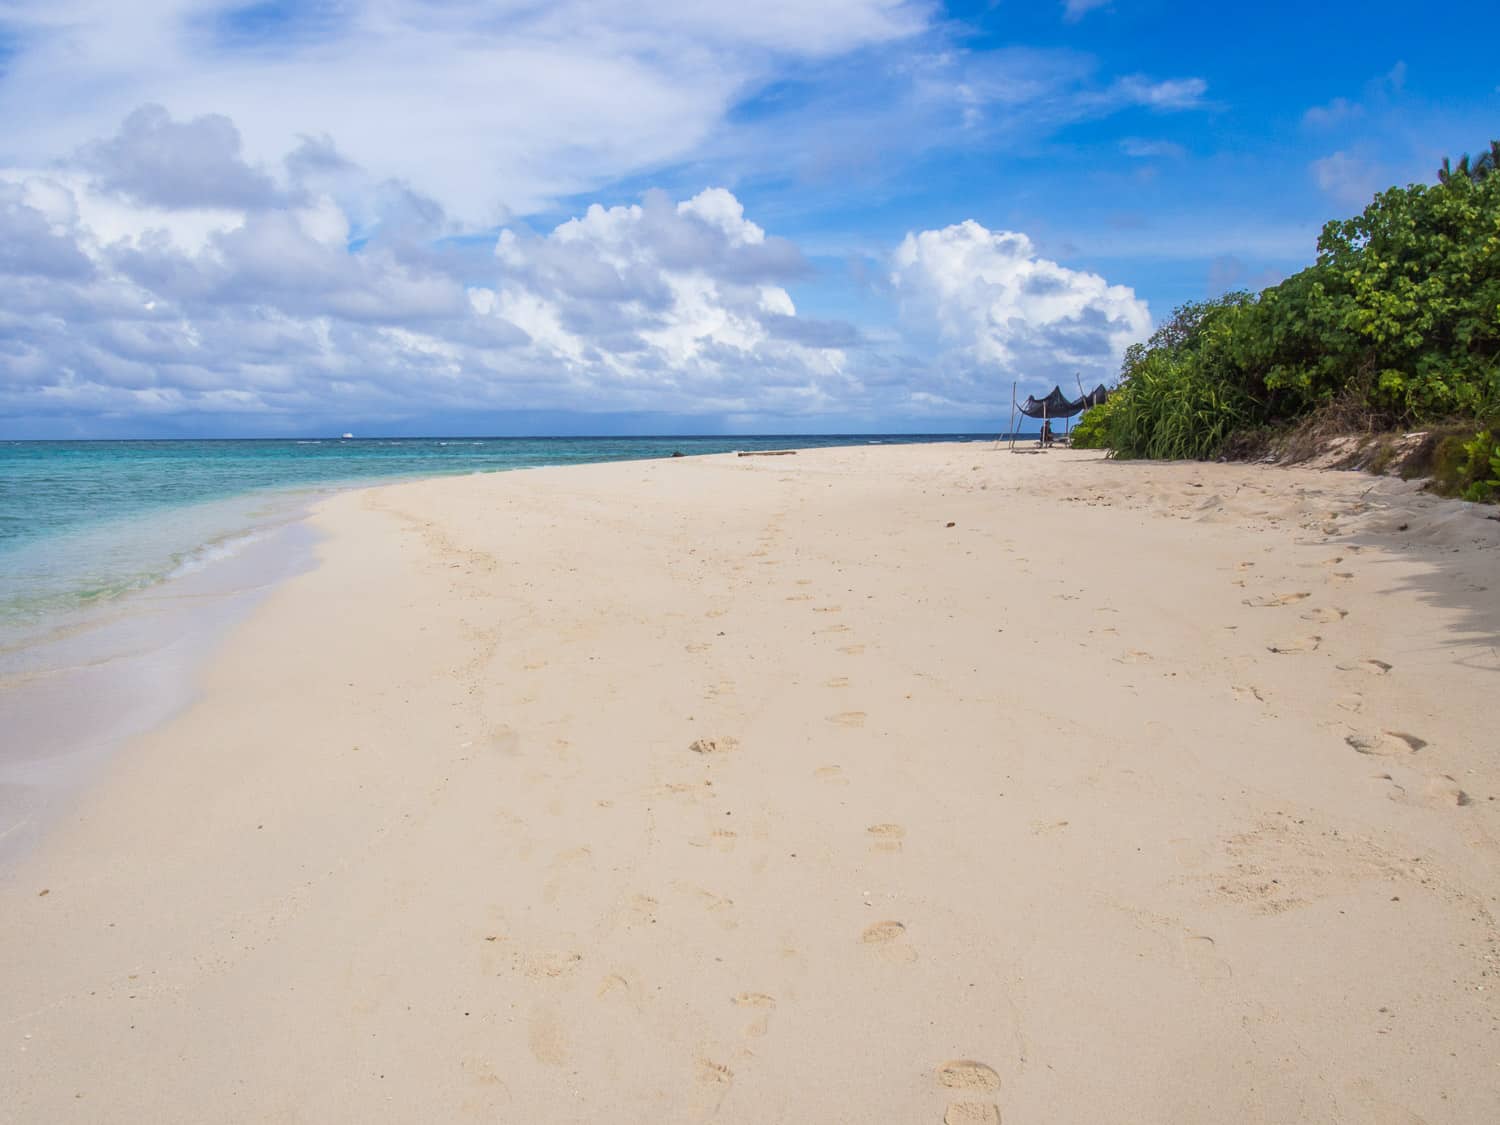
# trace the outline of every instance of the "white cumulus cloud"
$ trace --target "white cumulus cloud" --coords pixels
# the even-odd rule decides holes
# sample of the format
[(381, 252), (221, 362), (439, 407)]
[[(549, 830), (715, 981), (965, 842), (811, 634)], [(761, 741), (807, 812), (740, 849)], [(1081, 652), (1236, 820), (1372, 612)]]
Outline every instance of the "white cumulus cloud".
[(1070, 384), (1076, 372), (1090, 383), (1113, 375), (1126, 346), (1150, 333), (1149, 308), (1127, 286), (1113, 285), (1097, 274), (1071, 269), (1039, 256), (1027, 235), (1009, 231), (992, 231), (971, 220), (941, 229), (908, 234), (894, 255), (892, 281), (901, 301), (904, 327), (913, 341), (927, 335), (938, 355), (932, 365), (933, 381), (953, 401), (999, 400), (998, 390), (1014, 379), (1032, 387)]

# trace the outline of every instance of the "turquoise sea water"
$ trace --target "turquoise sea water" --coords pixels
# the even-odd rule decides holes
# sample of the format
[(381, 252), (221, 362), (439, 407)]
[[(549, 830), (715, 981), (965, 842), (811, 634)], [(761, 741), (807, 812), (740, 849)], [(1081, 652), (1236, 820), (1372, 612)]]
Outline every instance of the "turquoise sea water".
[(491, 438), (0, 442), (0, 650), (22, 643), (80, 611), (154, 585), (236, 552), (294, 518), (313, 497), (330, 489), (405, 477), (496, 471), (532, 467), (726, 452), (731, 450), (984, 439), (984, 435), (831, 435), (805, 436), (622, 438)]

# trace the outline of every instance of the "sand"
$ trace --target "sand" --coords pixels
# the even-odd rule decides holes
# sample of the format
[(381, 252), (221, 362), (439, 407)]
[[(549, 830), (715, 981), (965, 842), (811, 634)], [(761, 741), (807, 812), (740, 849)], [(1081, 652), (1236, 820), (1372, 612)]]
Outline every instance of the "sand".
[(196, 704), (126, 748), (36, 851), (0, 878), (0, 1118), (17, 1121), (1012, 1122), (1489, 1122), (1500, 1118), (1496, 896), (1500, 891), (1500, 521), (1392, 480), (1255, 466), (1117, 464), (1080, 451), (1020, 456), (979, 444), (821, 450), (780, 458), (711, 457), (425, 481), (341, 494), (316, 509), (320, 566), (279, 586), (205, 665)]

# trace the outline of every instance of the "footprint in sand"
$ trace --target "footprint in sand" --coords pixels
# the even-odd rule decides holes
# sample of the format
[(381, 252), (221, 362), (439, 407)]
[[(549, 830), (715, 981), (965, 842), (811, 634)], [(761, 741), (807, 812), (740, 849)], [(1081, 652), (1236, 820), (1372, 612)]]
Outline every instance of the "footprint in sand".
[(860, 942), (875, 951), (883, 960), (894, 963), (909, 963), (917, 960), (917, 953), (906, 939), (906, 926), (898, 921), (886, 920), (873, 923), (865, 928), (861, 933)]
[(813, 607), (813, 611), (819, 613), (838, 613), (843, 611), (841, 605), (830, 605), (828, 606), (819, 606)]
[(812, 600), (813, 595), (809, 594), (799, 594), (797, 595), (791, 595), (786, 597), (785, 600), (789, 602), (803, 602)]
[(1001, 1119), (999, 1108), (996, 1104), (971, 1101), (951, 1102), (946, 1108), (942, 1120), (944, 1125), (1000, 1125)]
[(628, 1002), (633, 1007), (639, 1008), (645, 1000), (645, 991), (639, 977), (632, 970), (622, 969), (606, 976), (600, 983), (596, 991), (596, 999), (613, 1001), (620, 1000)]
[(737, 844), (738, 835), (735, 831), (726, 829), (715, 829), (710, 834), (710, 841), (713, 847), (720, 852), (727, 853), (734, 850)]
[(1450, 774), (1424, 778), (1406, 771), (1399, 781), (1392, 773), (1386, 772), (1375, 775), (1373, 779), (1380, 784), (1388, 798), (1399, 803), (1434, 809), (1468, 807), (1473, 803), (1471, 798)]
[(1343, 663), (1336, 665), (1339, 670), (1353, 672), (1363, 672), (1378, 675), (1387, 675), (1393, 668), (1393, 664), (1377, 659), (1364, 659), (1351, 663)]
[(701, 908), (715, 918), (724, 929), (735, 929), (739, 925), (735, 915), (735, 905), (732, 899), (717, 894), (704, 888), (684, 883), (674, 883), (674, 887), (679, 893), (696, 901)]
[[(726, 1088), (734, 1083), (734, 1072), (726, 1065), (716, 1062), (705, 1057), (700, 1057), (697, 1061), (697, 1078), (701, 1086)], [(718, 1094), (719, 1099), (724, 1095)]]
[(1243, 701), (1254, 700), (1262, 703), (1266, 702), (1265, 696), (1259, 688), (1249, 685), (1232, 685), (1232, 691), (1236, 699)]
[(1376, 732), (1355, 732), (1346, 736), (1345, 742), (1359, 753), (1374, 756), (1396, 756), (1420, 751), (1428, 745), (1427, 741), (1415, 735), (1405, 732), (1383, 730)]
[(668, 782), (654, 790), (654, 795), (665, 797), (682, 798), (685, 803), (697, 803), (713, 799), (714, 795), (710, 781), (699, 782)]
[(1216, 954), (1216, 941), (1210, 936), (1189, 934), (1184, 936), (1182, 943), (1182, 961), (1191, 974), (1200, 982), (1227, 979), (1233, 975), (1230, 965)]
[(848, 676), (836, 676), (825, 681), (824, 686), (828, 688), (837, 689), (847, 688), (851, 682)]
[(966, 1059), (948, 1060), (937, 1068), (937, 1079), (942, 1086), (951, 1089), (992, 1091), (999, 1089), (1001, 1082), (996, 1071), (984, 1063)]
[(946, 1107), (943, 1118), (944, 1125), (998, 1125), (1001, 1119), (998, 1105), (991, 1101), (978, 1100), (987, 1095), (992, 1096), (1001, 1086), (999, 1075), (992, 1068), (981, 1062), (965, 1059), (944, 1062), (937, 1070), (937, 1081), (944, 1088), (972, 1095), (964, 1100), (951, 1102)]
[(739, 740), (728, 735), (715, 738), (702, 738), (694, 740), (688, 747), (694, 753), (705, 755), (721, 754), (739, 749)]
[(567, 976), (577, 969), (582, 960), (581, 953), (570, 951), (557, 951), (528, 954), (521, 957), (521, 967), (525, 975), (532, 979), (559, 979)]
[(1346, 610), (1329, 607), (1316, 607), (1308, 610), (1299, 615), (1301, 619), (1321, 623), (1331, 623), (1339, 621), (1348, 615)]
[(813, 772), (814, 777), (820, 780), (831, 784), (844, 785), (849, 784), (849, 780), (843, 773), (841, 766), (837, 765), (826, 765), (816, 768)]
[(1151, 654), (1143, 650), (1128, 650), (1124, 655), (1114, 658), (1116, 662), (1124, 664), (1133, 664), (1150, 662), (1154, 659)]
[(657, 919), (658, 900), (651, 896), (643, 894), (636, 894), (631, 897), (628, 906), (628, 925), (656, 925)]
[(902, 848), (902, 843), (906, 830), (900, 825), (892, 823), (881, 823), (867, 827), (867, 833), (872, 839), (872, 851), (881, 852), (899, 852)]
[(1275, 654), (1288, 655), (1304, 654), (1315, 651), (1320, 647), (1322, 638), (1316, 635), (1311, 635), (1293, 639), (1273, 645), (1267, 646), (1268, 651)]
[(753, 1021), (747, 1027), (744, 1034), (748, 1037), (762, 1037), (768, 1032), (771, 1012), (776, 1006), (776, 1000), (768, 994), (756, 992), (742, 992), (733, 998), (732, 1002), (737, 1007), (749, 1009), (757, 1013)]
[(842, 646), (838, 649), (839, 652), (848, 655), (860, 655), (864, 653), (866, 646), (862, 644), (853, 644)]
[(1470, 807), (1474, 801), (1451, 775), (1441, 775), (1427, 780), (1422, 787), (1420, 800), (1425, 806), (1435, 808), (1458, 807)]
[(685, 645), (685, 650), (690, 653), (696, 654), (700, 654), (708, 651), (711, 647), (708, 643), (702, 642), (696, 642)]
[(538, 1006), (532, 1011), (528, 1024), (528, 1044), (533, 1055), (538, 1061), (546, 1065), (561, 1066), (567, 1062), (567, 1046), (562, 1023), (556, 1011), (546, 1006)]
[(494, 751), (509, 756), (518, 756), (520, 752), (520, 738), (518, 732), (509, 726), (503, 725), (492, 729), (488, 732), (486, 738), (489, 748)]
[(846, 711), (827, 717), (827, 721), (840, 726), (853, 728), (862, 727), (867, 717), (867, 713), (862, 711)]
[(1252, 607), (1261, 608), (1286, 606), (1303, 600), (1311, 596), (1310, 592), (1296, 592), (1292, 593), (1268, 595), (1244, 599), (1242, 604)]

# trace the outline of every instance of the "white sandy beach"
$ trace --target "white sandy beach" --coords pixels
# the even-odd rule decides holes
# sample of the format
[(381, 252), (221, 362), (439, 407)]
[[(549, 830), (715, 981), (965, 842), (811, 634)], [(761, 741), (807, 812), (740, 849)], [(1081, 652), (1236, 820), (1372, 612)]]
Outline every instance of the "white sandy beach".
[(1500, 1121), (1500, 727), (1500, 521), (1393, 480), (1256, 466), (1121, 464), (1081, 451), (1021, 456), (978, 444), (818, 450), (775, 459), (722, 456), (440, 479), (341, 494), (315, 511), (321, 565), (272, 593), (206, 665), (195, 705), (125, 748), (38, 850), (0, 877), (0, 1119), (19, 1122), (1285, 1122), (1474, 1123)]

